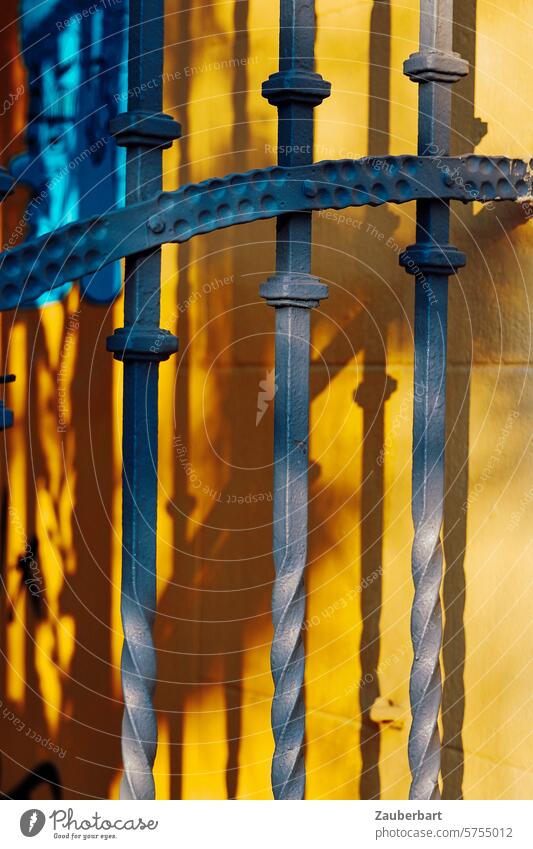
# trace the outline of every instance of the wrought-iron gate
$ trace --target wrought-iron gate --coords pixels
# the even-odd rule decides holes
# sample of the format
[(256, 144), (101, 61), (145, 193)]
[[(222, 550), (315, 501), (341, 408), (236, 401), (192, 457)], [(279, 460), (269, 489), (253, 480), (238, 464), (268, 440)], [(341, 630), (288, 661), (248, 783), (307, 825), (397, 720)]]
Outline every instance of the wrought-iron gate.
[[(270, 661), (275, 687), (271, 721), (275, 743), (271, 785), (276, 799), (302, 799), (305, 793), (304, 734), (305, 727), (303, 627), (305, 611), (304, 577), (306, 562), (310, 312), (327, 294), (327, 287), (311, 274), (312, 211), (417, 200), (416, 240), (399, 258), (415, 285), (415, 347), (412, 510), (414, 525), (412, 564), (415, 594), (412, 612), (413, 663), (410, 688), (412, 719), (409, 747), (413, 799), (439, 799), (440, 743), (438, 725), (441, 696), (440, 652), (442, 637), (440, 593), (442, 574), (441, 534), (444, 485), (446, 342), (448, 278), (467, 261), (464, 254), (449, 244), (449, 201), (525, 201), (531, 196), (531, 174), (527, 163), (498, 156), (449, 157), (452, 84), (468, 73), (468, 63), (452, 50), (453, 0), (420, 0), (420, 48), (404, 64), (404, 73), (419, 86), (418, 153), (414, 154), (313, 163), (313, 109), (330, 95), (330, 85), (314, 69), (315, 13), (313, 0), (281, 0), (279, 70), (263, 84), (263, 96), (278, 109), (279, 155), (277, 166), (211, 180), (162, 193), (162, 150), (180, 136), (180, 126), (162, 111), (163, 0), (130, 0), (128, 111), (112, 120), (111, 133), (127, 152), (126, 208), (71, 224), (0, 255), (0, 309), (9, 310), (125, 256), (125, 323), (108, 340), (108, 348), (124, 366), (122, 615), (124, 634), (122, 677), (124, 697), (122, 798), (148, 799), (154, 796), (153, 766), (158, 738), (152, 700), (156, 671), (152, 629), (155, 613), (158, 404), (158, 364), (177, 351), (178, 339), (160, 326), (160, 245), (185, 242), (196, 235), (259, 219), (277, 218), (277, 272), (261, 286), (261, 296), (275, 309), (277, 394), (275, 399), (273, 552), (276, 572), (272, 608), (275, 630)], [(10, 425), (11, 415), (0, 407), (1, 426)], [(0, 174), (0, 193), (8, 192), (6, 177)]]

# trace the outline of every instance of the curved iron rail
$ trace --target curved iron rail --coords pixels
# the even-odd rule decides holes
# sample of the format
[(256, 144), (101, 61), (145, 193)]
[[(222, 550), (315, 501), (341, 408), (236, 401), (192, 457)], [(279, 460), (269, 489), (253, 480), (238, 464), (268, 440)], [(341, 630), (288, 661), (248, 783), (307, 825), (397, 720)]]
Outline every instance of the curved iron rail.
[(107, 214), (73, 223), (0, 254), (0, 310), (11, 309), (65, 282), (96, 271), (113, 261), (172, 242), (184, 242), (195, 236), (228, 227), (289, 213), (392, 203), (399, 204), (414, 200), (449, 200), (490, 202), (507, 200), (526, 201), (532, 193), (532, 178), (529, 164), (518, 159), (472, 155), (461, 157), (405, 156), (385, 156), (379, 159), (329, 160), (310, 165), (291, 167), (277, 166), (208, 180), (156, 196)]

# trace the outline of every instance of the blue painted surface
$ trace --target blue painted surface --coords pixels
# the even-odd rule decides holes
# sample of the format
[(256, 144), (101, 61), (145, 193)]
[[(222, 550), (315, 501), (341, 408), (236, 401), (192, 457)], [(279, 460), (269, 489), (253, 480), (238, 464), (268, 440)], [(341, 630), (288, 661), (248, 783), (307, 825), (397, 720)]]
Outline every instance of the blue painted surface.
[[(28, 111), (26, 135), (27, 151), (10, 162), (10, 170), (19, 185), (28, 186), (32, 195), (22, 220), (25, 231), (11, 234), (7, 246), (51, 232), (67, 223), (118, 207), (124, 196), (124, 153), (110, 141), (108, 123), (125, 104), (123, 94), (126, 90), (127, 3), (111, 0), (94, 5), (94, 10), (88, 15), (85, 0), (49, 0), (37, 4), (31, 0), (21, 2), (21, 43), (23, 59), (27, 69)], [(85, 298), (95, 303), (110, 303), (121, 289), (120, 265), (116, 263), (78, 281)], [(24, 307), (38, 307), (63, 298), (73, 285), (71, 279), (49, 292), (23, 300)]]

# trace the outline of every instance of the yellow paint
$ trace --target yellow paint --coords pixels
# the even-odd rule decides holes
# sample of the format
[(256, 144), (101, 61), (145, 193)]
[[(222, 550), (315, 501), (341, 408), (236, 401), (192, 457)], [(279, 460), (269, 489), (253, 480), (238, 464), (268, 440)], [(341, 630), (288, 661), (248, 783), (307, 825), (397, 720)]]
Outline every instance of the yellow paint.
[(184, 778), (183, 799), (219, 799), (225, 796), (224, 770), (226, 765), (227, 751), (225, 728), (225, 708), (222, 687), (203, 687), (195, 698), (188, 702), (185, 717), (185, 745), (183, 754), (184, 766)]
[(40, 696), (49, 731), (57, 734), (60, 720), (61, 700), (62, 695), (61, 686), (60, 671), (53, 657), (56, 644), (55, 629), (52, 623), (47, 622), (37, 625), (35, 637), (35, 664), (39, 682)]
[[(121, 468), (122, 448), (122, 365), (113, 358), (112, 363), (112, 390), (111, 407), (113, 463), (113, 486), (111, 510), (111, 525), (109, 532), (111, 559), (110, 566), (111, 580), (110, 637), (109, 651), (111, 660), (113, 695), (116, 699), (121, 697), (121, 682), (120, 667), (122, 647), (122, 631), (120, 610), (121, 588), (121, 564), (122, 548), (121, 544), (122, 508)], [(119, 298), (112, 307), (113, 324), (116, 328), (123, 325), (123, 299)]]
[(169, 799), (171, 792), (170, 771), (171, 773), (171, 760), (170, 749), (172, 742), (169, 735), (169, 726), (167, 721), (163, 719), (162, 721), (158, 722), (158, 745), (156, 759), (154, 763), (154, 776), (156, 787), (156, 798), (161, 799)]
[(27, 470), (26, 462), (25, 417), (27, 390), (27, 338), (26, 327), (21, 323), (17, 323), (10, 329), (9, 346), (9, 369), (13, 372), (17, 369), (17, 381), (11, 387), (10, 401), (14, 414), (14, 424), (11, 434), (11, 449), (8, 454), (8, 461), (12, 486), (10, 494), (10, 505), (7, 541), (7, 592), (8, 602), (13, 614), (11, 622), (6, 629), (7, 656), (6, 673), (6, 695), (19, 706), (23, 706), (25, 699), (24, 681), (26, 673), (25, 650), (25, 629), (26, 601), (25, 594), (20, 592), (20, 577), (16, 567), (18, 558), (28, 543), (26, 518), (25, 485)]

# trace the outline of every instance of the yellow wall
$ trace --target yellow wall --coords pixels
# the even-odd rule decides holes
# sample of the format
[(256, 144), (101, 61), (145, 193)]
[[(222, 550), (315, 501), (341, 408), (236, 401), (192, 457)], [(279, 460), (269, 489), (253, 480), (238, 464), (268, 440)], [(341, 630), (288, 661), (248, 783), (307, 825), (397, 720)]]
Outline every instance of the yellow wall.
[[(160, 798), (270, 798), (270, 598), (273, 569), (270, 552), (272, 405), (256, 427), (257, 394), (273, 363), (273, 312), (258, 298), (258, 286), (274, 268), (274, 223), (262, 221), (163, 249), (162, 325), (180, 336), (180, 354), (161, 366), (158, 647), (160, 745), (155, 769)], [(408, 788), (410, 553), (410, 470), (412, 374), (412, 281), (398, 266), (397, 250), (414, 240), (414, 204), (314, 216), (314, 272), (330, 285), (330, 296), (313, 315), (310, 506), (306, 676), (308, 798), (406, 798)], [(6, 438), (10, 500), (7, 542), (7, 586), (13, 610), (9, 624), (4, 602), (2, 700), (26, 726), (21, 732), (1, 716), (3, 793), (44, 758), (57, 763), (67, 797), (117, 795), (120, 764), (120, 368), (105, 351), (104, 339), (121, 321), (120, 303), (108, 312), (80, 302), (75, 291), (65, 303), (3, 323), (4, 352), (18, 380), (8, 394), (18, 422)], [(528, 449), (532, 392), (530, 367), (531, 232), (523, 209), (506, 203), (491, 210), (454, 204), (452, 241), (468, 253), (468, 265), (450, 285), (445, 606), (443, 764), (445, 797), (529, 799), (533, 795), (530, 662), (532, 589), (529, 555), (533, 509), (533, 468)], [(183, 124), (184, 136), (165, 156), (165, 188), (274, 162), (277, 112), (260, 97), (260, 84), (277, 66), (277, 8), (263, 0), (182, 4), (168, 0), (165, 108)], [(391, 2), (389, 39), (386, 4), (356, 0), (318, 0), (317, 68), (332, 84), (332, 97), (316, 110), (316, 159), (416, 150), (416, 87), (402, 75), (402, 60), (417, 48), (416, 0)], [(476, 151), (528, 158), (533, 143), (527, 85), (531, 45), (526, 0), (511, 0), (503, 7), (479, 0), (476, 15), (457, 2), (456, 45), (476, 68), (454, 91), (455, 153)], [(40, 620), (20, 588), (17, 558), (33, 533), (37, 533), (47, 605)], [(378, 727), (368, 716), (377, 695), (400, 707), (398, 727)], [(8, 144), (24, 122), (23, 103), (10, 111), (2, 162), (21, 149), (22, 139)], [(57, 433), (57, 376), (60, 369), (68, 399), (67, 432)], [(49, 754), (25, 733), (29, 727), (67, 751), (64, 756)], [(4, 236), (21, 215), (17, 197), (5, 204)], [(21, 76), (16, 61), (3, 71), (3, 88)], [(4, 45), (7, 59), (16, 51), (13, 32)]]

